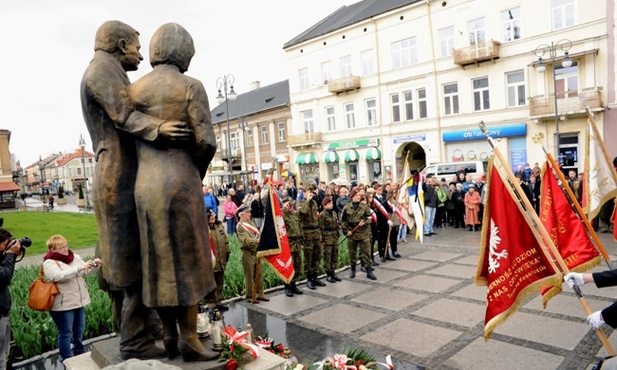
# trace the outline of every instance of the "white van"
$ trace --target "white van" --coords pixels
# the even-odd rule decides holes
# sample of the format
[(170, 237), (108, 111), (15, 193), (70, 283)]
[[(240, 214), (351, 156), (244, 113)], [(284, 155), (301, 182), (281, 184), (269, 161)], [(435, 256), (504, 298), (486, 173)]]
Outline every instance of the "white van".
[(477, 176), (481, 176), (485, 181), (488, 163), (487, 161), (466, 161), (464, 162), (453, 162), (428, 165), (422, 172), (423, 176), (430, 175), (439, 179), (445, 178), (448, 183), (452, 180), (452, 176), (456, 174), (460, 167), (468, 174), (472, 175), (473, 180)]

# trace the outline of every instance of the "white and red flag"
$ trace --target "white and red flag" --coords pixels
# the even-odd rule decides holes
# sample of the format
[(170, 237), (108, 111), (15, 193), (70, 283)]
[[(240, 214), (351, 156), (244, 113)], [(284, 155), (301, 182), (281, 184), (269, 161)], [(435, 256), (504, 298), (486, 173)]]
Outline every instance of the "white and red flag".
[(527, 296), (548, 287), (561, 284), (561, 274), (550, 258), (545, 253), (536, 236), (538, 234), (529, 224), (504, 181), (500, 172), (490, 160), (489, 165), (485, 205), (487, 207), (484, 214), (479, 259), (475, 276), (476, 284), (487, 286), (487, 304), (486, 308), (484, 337), (487, 341), (494, 329), (515, 312)]
[(617, 178), (614, 170), (601, 137), (593, 121), (589, 118), (588, 121), (585, 166), (584, 173), (584, 192), (583, 209), (591, 221), (599, 212), (603, 204), (610, 200), (611, 202), (617, 195)]

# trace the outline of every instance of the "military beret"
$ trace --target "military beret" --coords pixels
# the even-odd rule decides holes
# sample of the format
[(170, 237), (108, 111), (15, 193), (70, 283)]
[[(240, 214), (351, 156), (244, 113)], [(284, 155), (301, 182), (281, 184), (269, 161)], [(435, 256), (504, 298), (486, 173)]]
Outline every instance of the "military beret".
[(236, 212), (236, 215), (239, 216), (240, 214), (250, 210), (250, 207), (248, 205), (244, 204), (240, 206)]
[(315, 192), (317, 188), (315, 184), (309, 184), (306, 189), (311, 191), (314, 192)]
[(350, 198), (352, 198), (358, 193), (358, 189), (359, 188), (355, 187), (351, 190), (350, 194)]
[(286, 204), (294, 201), (293, 200), (291, 197), (287, 196), (286, 196), (281, 199), (282, 204)]
[(327, 196), (322, 200), (322, 206), (326, 206), (327, 204), (332, 202), (332, 201), (331, 197)]

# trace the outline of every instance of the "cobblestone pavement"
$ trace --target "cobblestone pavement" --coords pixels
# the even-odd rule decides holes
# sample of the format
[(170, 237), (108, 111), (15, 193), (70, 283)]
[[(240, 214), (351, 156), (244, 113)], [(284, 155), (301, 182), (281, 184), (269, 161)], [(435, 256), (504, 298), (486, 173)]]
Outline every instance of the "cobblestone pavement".
[[(399, 245), (400, 259), (380, 264), (375, 270), (378, 281), (370, 281), (359, 270), (356, 279), (349, 279), (347, 270), (338, 272), (344, 281), (311, 291), (301, 284), (304, 294), (289, 298), (280, 290), (269, 291), (271, 301), (253, 305), (243, 301), (229, 301), (231, 310), (225, 314), (226, 323), (241, 328), (249, 321), (257, 334), (266, 334), (288, 346), (303, 359), (320, 359), (326, 354), (340, 352), (351, 347), (366, 349), (381, 360), (390, 353), (398, 369), (587, 369), (607, 354), (596, 334), (587, 324), (585, 311), (572, 291), (567, 287), (543, 309), (539, 295), (530, 296), (510, 319), (495, 330), (489, 341), (483, 339), (486, 288), (475, 285), (473, 279), (478, 257), (480, 233), (450, 228), (436, 229), (437, 235), (425, 238), (424, 246), (408, 237), (409, 243)], [(592, 310), (599, 310), (610, 304), (617, 296), (616, 288), (597, 289), (592, 285), (585, 285), (582, 290)], [(599, 234), (601, 241), (613, 260), (617, 254), (617, 247), (610, 234)], [(608, 327), (604, 331), (613, 347), (617, 349), (617, 335)], [(90, 248), (79, 252), (88, 257)], [(604, 264), (592, 271), (606, 270)]]

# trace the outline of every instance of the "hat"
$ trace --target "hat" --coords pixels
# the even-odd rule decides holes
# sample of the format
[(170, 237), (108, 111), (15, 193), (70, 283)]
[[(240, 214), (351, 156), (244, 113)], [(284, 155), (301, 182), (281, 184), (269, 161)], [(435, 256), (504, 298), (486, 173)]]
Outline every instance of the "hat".
[(472, 188), (476, 189), (476, 186), (474, 184), (470, 184), (468, 187), (468, 188)]
[(326, 196), (322, 201), (322, 206), (324, 206), (324, 208), (327, 204), (332, 202), (332, 200), (330, 196)]
[(207, 214), (208, 218), (215, 214), (214, 210), (210, 207), (207, 207)]
[(250, 210), (250, 207), (248, 205), (244, 204), (240, 206), (236, 212), (236, 215), (239, 216), (243, 213)]
[(309, 191), (315, 192), (316, 190), (317, 189), (315, 184), (309, 184), (306, 189), (307, 190), (311, 190)]
[(293, 199), (291, 198), (292, 197), (286, 196), (281, 199), (282, 204), (284, 205), (288, 203), (293, 202)]
[(354, 187), (351, 191), (349, 195), (351, 199), (352, 198), (358, 193), (358, 188), (356, 187)]

